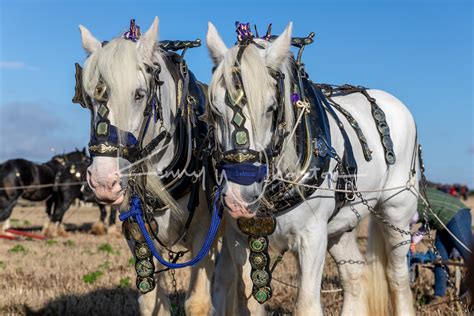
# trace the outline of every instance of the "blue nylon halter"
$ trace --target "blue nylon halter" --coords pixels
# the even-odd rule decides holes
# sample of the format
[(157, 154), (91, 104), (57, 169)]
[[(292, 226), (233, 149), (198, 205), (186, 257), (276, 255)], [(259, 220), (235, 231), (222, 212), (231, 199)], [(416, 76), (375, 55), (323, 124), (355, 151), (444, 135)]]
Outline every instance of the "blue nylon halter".
[(236, 164), (219, 164), (218, 168), (220, 172), (225, 172), (225, 176), (228, 181), (242, 185), (250, 185), (256, 182), (260, 182), (264, 179), (267, 174), (267, 165), (262, 164), (262, 165), (257, 166), (251, 163), (240, 163)]
[(174, 269), (185, 268), (183, 267), (193, 266), (201, 261), (208, 253), (215, 239), (222, 217), (222, 213), (217, 205), (219, 201), (221, 191), (220, 186), (216, 191), (211, 219), (211, 224), (204, 243), (196, 257), (186, 262), (180, 263), (174, 263), (166, 261), (158, 252), (145, 226), (143, 218), (143, 211), (141, 201), (137, 195), (133, 195), (131, 198), (130, 209), (129, 211), (120, 215), (119, 218), (122, 222), (131, 217), (137, 222), (141, 232), (150, 250), (159, 263), (168, 268)]

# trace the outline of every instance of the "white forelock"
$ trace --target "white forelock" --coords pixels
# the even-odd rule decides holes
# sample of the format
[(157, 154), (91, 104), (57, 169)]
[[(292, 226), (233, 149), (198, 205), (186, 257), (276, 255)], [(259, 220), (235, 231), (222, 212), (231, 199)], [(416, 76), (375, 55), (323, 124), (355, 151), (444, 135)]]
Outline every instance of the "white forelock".
[[(264, 145), (270, 131), (259, 128), (259, 122), (268, 110), (267, 97), (269, 94), (275, 97), (276, 86), (275, 81), (270, 74), (265, 63), (265, 59), (260, 55), (259, 48), (255, 45), (249, 45), (245, 50), (242, 56), (240, 63), (241, 74), (244, 88), (248, 103), (247, 105), (255, 143)], [(231, 93), (235, 93), (236, 89), (233, 79), (232, 71), (235, 65), (239, 46), (234, 46), (228, 50), (223, 60), (216, 69), (211, 80), (210, 89), (210, 97), (216, 94), (217, 89), (224, 88)], [(284, 95), (285, 117), (289, 131), (294, 125), (294, 118), (293, 107), (290, 99), (293, 74), (292, 75), (293, 59), (290, 51), (280, 66), (280, 71), (284, 73), (285, 77), (285, 88)], [(296, 151), (295, 142), (291, 141), (283, 153), (284, 156), (280, 165), (281, 171), (294, 171), (299, 168), (295, 162), (298, 161)], [(266, 48), (273, 44), (266, 41), (260, 40), (256, 40), (258, 43)]]

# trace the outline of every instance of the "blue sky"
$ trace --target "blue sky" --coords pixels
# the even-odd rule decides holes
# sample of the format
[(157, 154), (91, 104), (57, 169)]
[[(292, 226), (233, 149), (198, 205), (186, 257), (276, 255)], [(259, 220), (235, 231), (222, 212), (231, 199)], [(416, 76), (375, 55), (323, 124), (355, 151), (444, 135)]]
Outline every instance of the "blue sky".
[[(275, 35), (281, 33), (289, 21), (294, 21), (294, 35), (303, 36), (314, 30), (317, 42), (305, 50), (304, 58), (308, 72), (314, 81), (338, 84), (348, 83), (386, 90), (399, 98), (410, 108), (418, 124), (419, 136), (424, 147), (428, 178), (434, 181), (467, 183), (474, 188), (473, 91), (473, 12), (472, 1), (401, 0), (357, 1), (187, 1), (85, 1), (18, 0), (0, 2), (0, 160), (16, 157), (23, 157), (44, 162), (49, 156), (51, 146), (59, 152), (85, 146), (88, 140), (89, 125), (88, 112), (71, 102), (74, 90), (74, 62), (82, 63), (86, 57), (81, 46), (78, 24), (87, 26), (98, 39), (106, 40), (119, 35), (128, 28), (129, 18), (135, 18), (142, 29), (147, 29), (155, 15), (160, 16), (160, 39), (205, 39), (208, 20), (214, 23), (228, 45), (235, 43), (234, 24), (236, 20), (256, 23), (262, 33), (272, 21)], [(212, 67), (205, 46), (188, 52), (187, 59), (189, 66), (201, 81), (209, 82)]]

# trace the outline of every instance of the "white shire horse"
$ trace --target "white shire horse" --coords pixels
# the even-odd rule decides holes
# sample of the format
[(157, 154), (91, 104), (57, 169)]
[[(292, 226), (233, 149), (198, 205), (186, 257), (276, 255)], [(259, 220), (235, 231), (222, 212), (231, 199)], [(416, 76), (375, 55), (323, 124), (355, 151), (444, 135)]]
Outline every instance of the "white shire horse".
[[(110, 125), (138, 138), (146, 107), (153, 93), (161, 107), (162, 117), (156, 122), (151, 121), (150, 125), (143, 138), (145, 146), (162, 131), (174, 129), (174, 118), (178, 110), (176, 85), (162, 51), (158, 47), (158, 18), (155, 18), (149, 30), (136, 41), (117, 37), (104, 45), (91, 34), (84, 26), (80, 26), (83, 46), (88, 55), (84, 65), (82, 81), (83, 88), (92, 105), (92, 128), (98, 130), (99, 115), (106, 116)], [(154, 162), (144, 159), (151, 174), (147, 175), (146, 188), (150, 194), (160, 199), (167, 207), (154, 212), (154, 217), (159, 227), (158, 236), (162, 242), (169, 245), (178, 238), (188, 217), (187, 205), (189, 198), (189, 193), (177, 201), (173, 199), (157, 176), (156, 170), (165, 170), (172, 161), (178, 142), (171, 141), (163, 151), (161, 158)], [(129, 196), (127, 180), (132, 166), (128, 160), (120, 156), (112, 157), (98, 155), (93, 157), (93, 161), (87, 171), (87, 181), (99, 201), (109, 204), (120, 205), (122, 210), (127, 209)], [(212, 313), (210, 290), (210, 283), (214, 267), (211, 255), (193, 267), (185, 305), (187, 315), (207, 315)], [(205, 195), (201, 189), (198, 206), (183, 245), (194, 254), (198, 252), (204, 241), (210, 219), (210, 213), (207, 208)], [(142, 315), (170, 315), (170, 302), (166, 295), (163, 273), (157, 282), (157, 287), (152, 291), (139, 297), (139, 304)], [(149, 67), (161, 66), (159, 77), (160, 92), (150, 90), (150, 82), (155, 79)], [(105, 103), (108, 109), (107, 113), (99, 106)], [(103, 144), (102, 152), (108, 147)], [(133, 241), (129, 245), (134, 248)], [(127, 140), (121, 139), (122, 144)]]
[[(269, 239), (270, 247), (278, 251), (289, 249), (297, 254), (301, 271), (298, 295), (295, 307), (295, 315), (323, 315), (320, 294), (325, 255), (327, 248), (336, 261), (365, 261), (356, 243), (357, 212), (363, 218), (369, 214), (368, 208), (358, 199), (346, 204), (338, 213), (335, 207), (335, 192), (323, 188), (335, 188), (327, 176), (317, 191), (303, 202), (277, 218), (276, 229)], [(367, 90), (384, 112), (390, 129), (397, 160), (395, 164), (387, 166), (384, 153), (367, 98), (359, 93), (333, 97), (334, 101), (352, 114), (366, 136), (369, 147), (373, 150), (373, 158), (369, 163), (365, 160), (360, 146), (352, 146), (358, 166), (357, 186), (359, 190), (374, 191), (363, 194), (369, 205), (395, 226), (407, 231), (417, 205), (417, 197), (408, 190), (395, 191), (375, 191), (407, 184), (413, 157), (413, 150), (416, 146), (416, 127), (412, 116), (403, 103), (388, 93), (378, 90)], [(414, 310), (406, 257), (409, 247), (404, 241), (409, 238), (374, 220), (370, 228), (368, 254), (365, 264), (346, 264), (338, 265), (344, 291), (343, 315), (414, 315)], [(250, 149), (258, 152), (270, 145), (276, 100), (276, 82), (268, 69), (279, 70), (285, 75), (284, 108), (288, 132), (293, 129), (296, 119), (290, 97), (290, 82), (293, 78), (291, 68), (295, 66), (290, 56), (292, 23), (273, 43), (257, 38), (244, 51), (239, 64), (242, 83), (247, 102), (241, 106), (249, 139)], [(242, 185), (229, 181), (222, 183), (222, 192), (227, 209), (226, 215), (225, 244), (216, 269), (214, 306), (219, 315), (265, 315), (264, 307), (252, 298), (248, 299), (252, 292), (252, 283), (249, 276), (251, 269), (248, 259), (247, 236), (239, 231), (235, 218), (252, 217), (255, 213), (254, 203), (262, 193), (265, 182)], [(228, 49), (214, 26), (209, 22), (207, 45), (216, 68), (211, 81), (209, 95), (213, 119), (210, 123), (216, 127), (216, 142), (223, 151), (233, 151), (234, 138), (233, 111), (226, 103), (226, 92), (232, 95), (236, 90), (234, 78), (232, 73), (235, 69), (239, 45)], [(295, 139), (286, 139), (281, 156), (281, 162), (275, 172), (283, 175), (299, 170)], [(344, 145), (342, 134), (333, 118), (329, 116), (332, 147), (342, 156)], [(358, 138), (345, 117), (337, 113), (352, 143), (358, 145)], [(332, 159), (329, 170), (333, 170), (336, 162)], [(242, 97), (233, 95), (233, 99)]]

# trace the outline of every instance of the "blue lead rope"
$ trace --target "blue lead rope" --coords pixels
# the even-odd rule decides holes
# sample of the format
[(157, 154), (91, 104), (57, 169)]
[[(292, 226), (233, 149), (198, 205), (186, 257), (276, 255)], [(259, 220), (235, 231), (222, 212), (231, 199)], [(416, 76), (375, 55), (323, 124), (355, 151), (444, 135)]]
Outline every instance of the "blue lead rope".
[(136, 221), (147, 244), (154, 257), (163, 265), (168, 268), (174, 269), (185, 268), (183, 267), (193, 266), (202, 260), (208, 253), (212, 245), (218, 230), (221, 220), (221, 215), (218, 206), (218, 202), (220, 195), (220, 187), (216, 191), (211, 219), (211, 224), (205, 241), (197, 256), (189, 261), (181, 263), (174, 263), (166, 261), (158, 252), (146, 228), (142, 216), (143, 212), (140, 198), (136, 195), (132, 196), (131, 201), (130, 210), (127, 212), (120, 215), (119, 218), (122, 222), (131, 217)]

